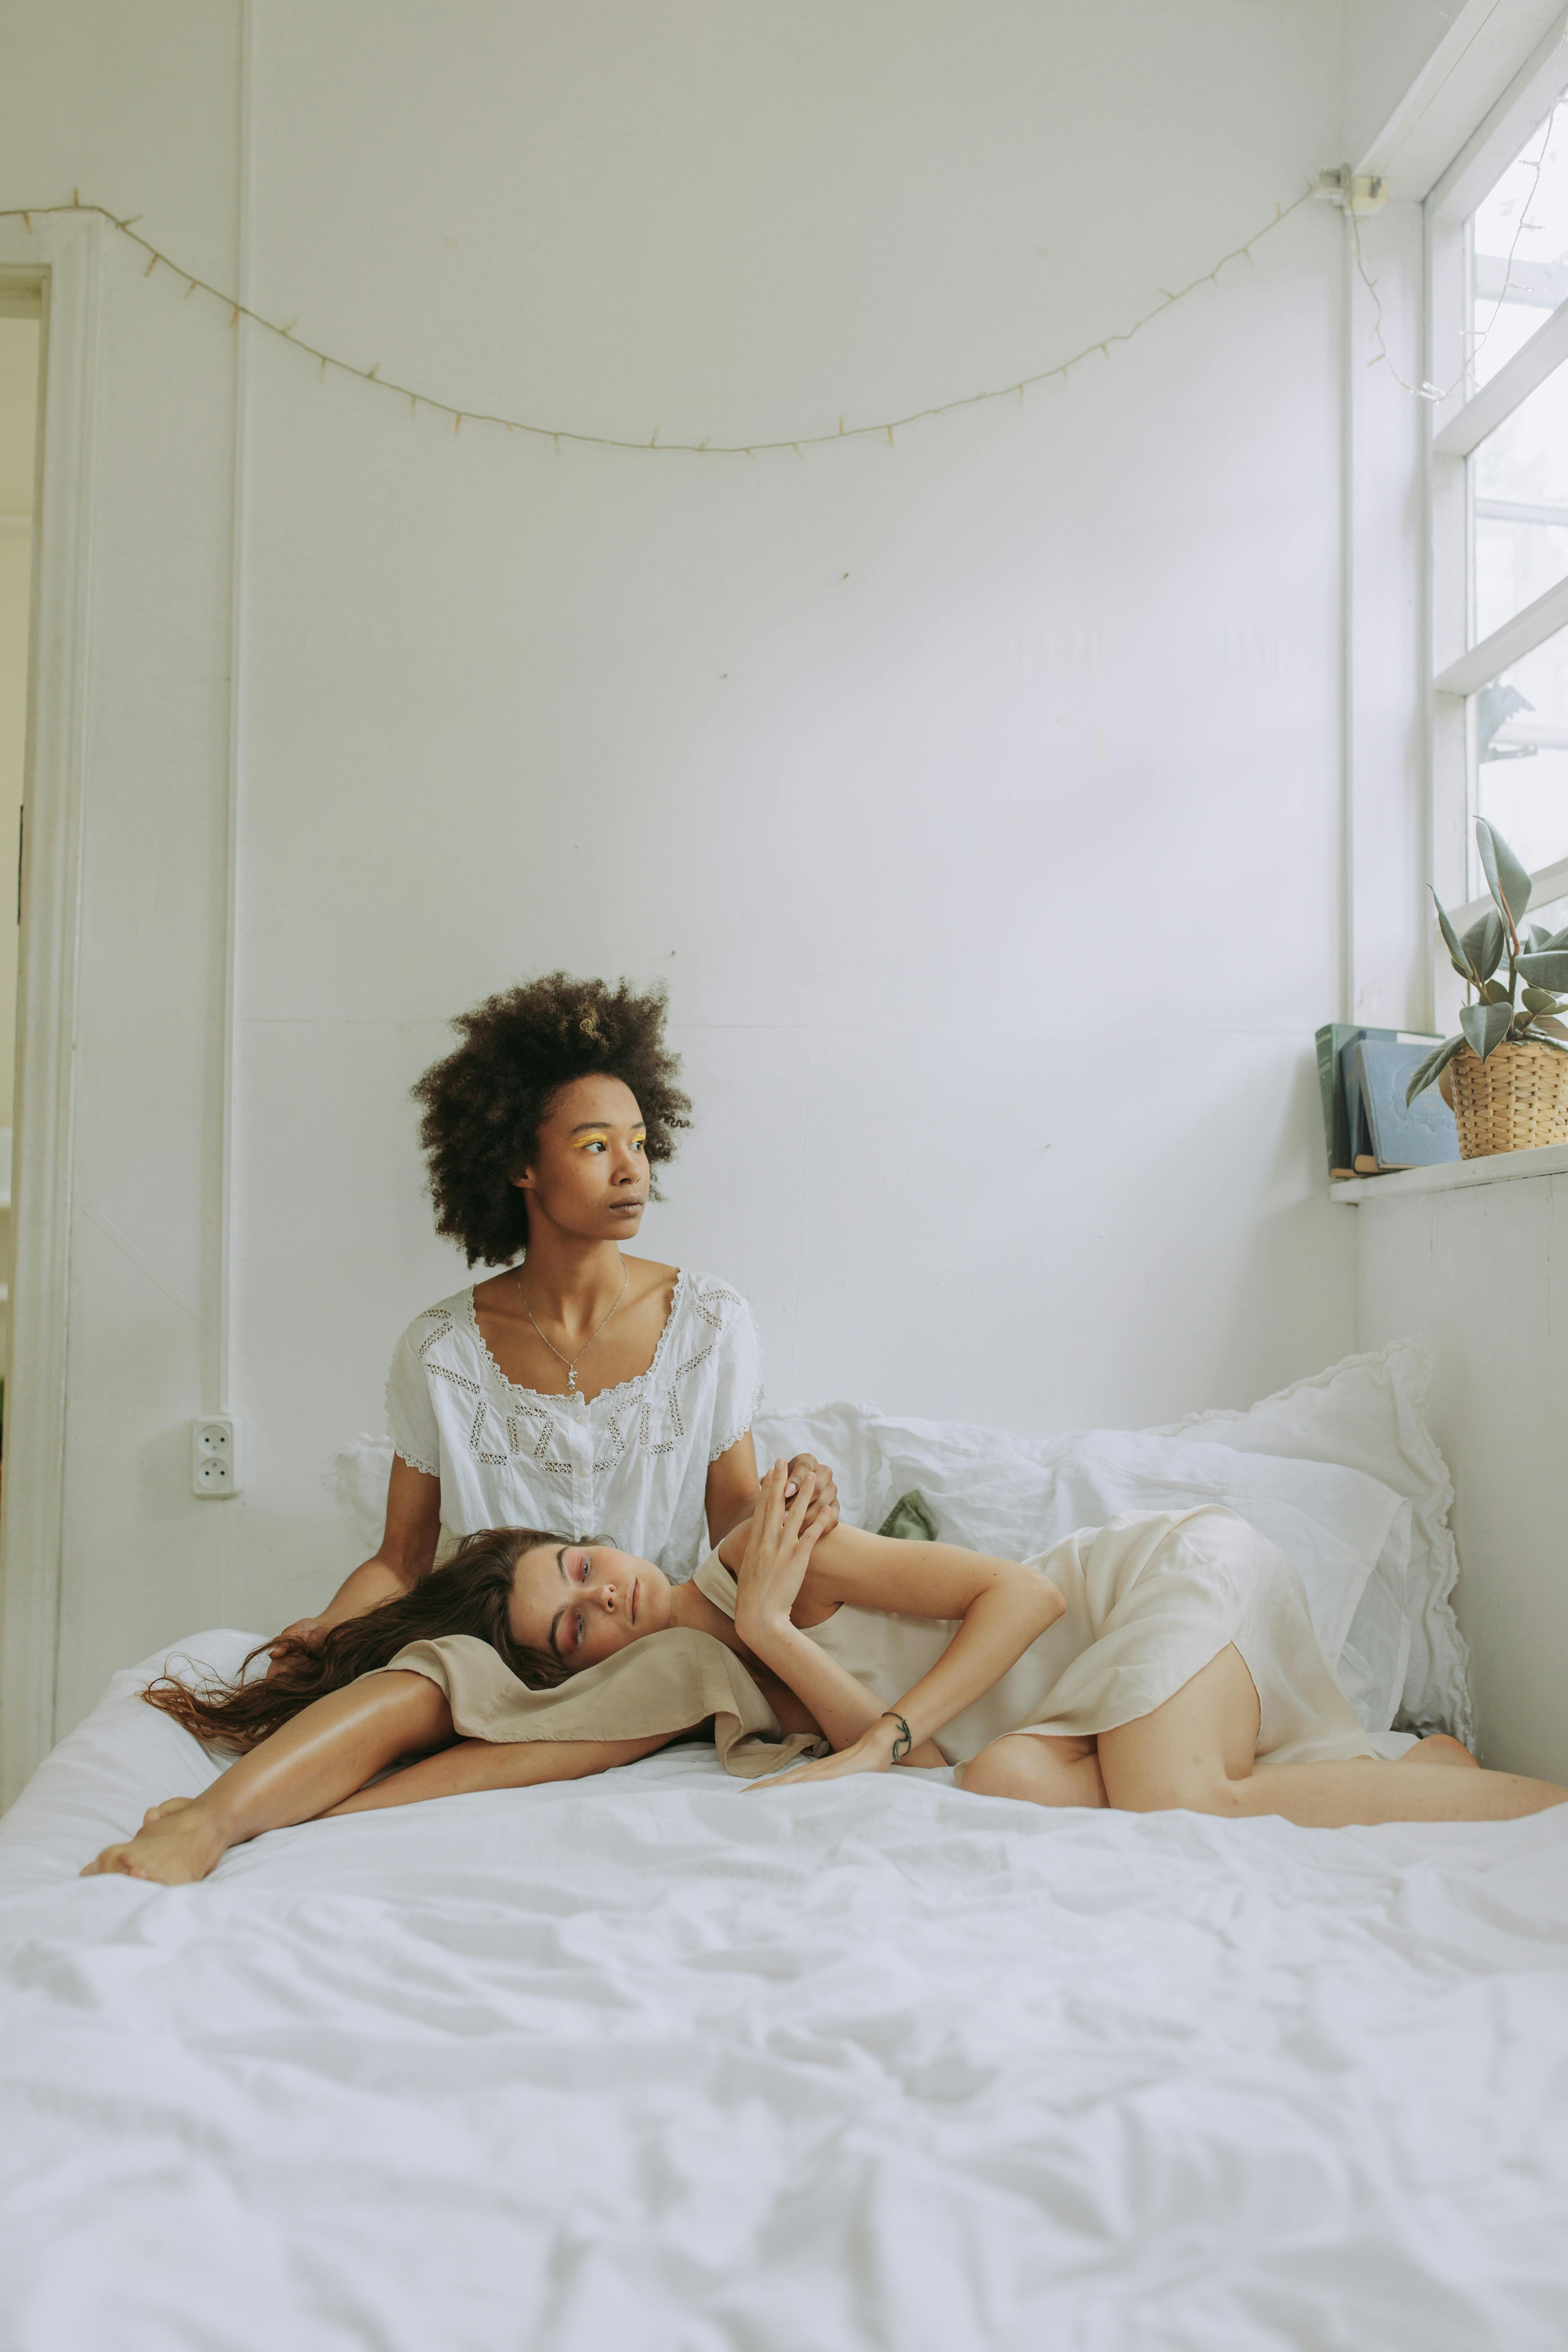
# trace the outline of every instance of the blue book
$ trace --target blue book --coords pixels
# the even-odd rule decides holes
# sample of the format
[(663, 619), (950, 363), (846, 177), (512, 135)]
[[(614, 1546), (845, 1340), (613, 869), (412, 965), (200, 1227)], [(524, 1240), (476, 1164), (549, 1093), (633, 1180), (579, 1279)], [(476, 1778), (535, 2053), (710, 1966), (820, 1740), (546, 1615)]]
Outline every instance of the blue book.
[(1315, 1041), (1330, 1177), (1349, 1177), (1354, 1173), (1354, 1145), (1347, 1119), (1344, 1055), (1354, 1042), (1363, 1037), (1392, 1038), (1401, 1034), (1394, 1030), (1347, 1024), (1329, 1024), (1317, 1030)]
[(1384, 1172), (1399, 1168), (1447, 1163), (1461, 1158), (1454, 1114), (1434, 1085), (1406, 1107), (1405, 1097), (1409, 1080), (1437, 1041), (1425, 1038), (1408, 1041), (1375, 1039), (1368, 1035), (1347, 1048), (1344, 1056), (1347, 1111), (1355, 1148), (1353, 1163), (1358, 1173)]
[[(1394, 1040), (1407, 1044), (1419, 1041), (1421, 1033), (1349, 1024), (1329, 1024), (1319, 1029), (1315, 1039), (1330, 1177), (1348, 1177), (1357, 1172), (1355, 1166), (1358, 1146), (1352, 1138), (1347, 1113), (1344, 1056), (1358, 1039)], [(1360, 1155), (1371, 1158), (1370, 1141), (1366, 1139), (1363, 1121)], [(1441, 1041), (1434, 1034), (1425, 1041), (1430, 1048)]]

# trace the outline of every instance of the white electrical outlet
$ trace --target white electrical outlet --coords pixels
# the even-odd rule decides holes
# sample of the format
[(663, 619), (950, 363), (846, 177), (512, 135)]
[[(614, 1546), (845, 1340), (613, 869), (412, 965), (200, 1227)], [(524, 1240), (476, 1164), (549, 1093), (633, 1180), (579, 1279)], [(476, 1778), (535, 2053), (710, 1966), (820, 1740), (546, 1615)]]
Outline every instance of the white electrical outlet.
[(207, 1416), (192, 1422), (192, 1485), (194, 1493), (199, 1497), (227, 1497), (240, 1492), (239, 1430), (235, 1419), (226, 1416)]

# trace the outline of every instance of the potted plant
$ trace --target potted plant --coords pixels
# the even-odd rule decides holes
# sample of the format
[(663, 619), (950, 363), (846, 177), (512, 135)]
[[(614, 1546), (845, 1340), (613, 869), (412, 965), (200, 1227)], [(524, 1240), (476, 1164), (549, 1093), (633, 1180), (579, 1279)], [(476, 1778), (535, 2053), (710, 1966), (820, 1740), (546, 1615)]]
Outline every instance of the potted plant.
[[(1463, 1158), (1568, 1141), (1568, 1027), (1559, 1016), (1568, 1008), (1568, 928), (1551, 935), (1535, 926), (1525, 939), (1522, 920), (1531, 898), (1531, 878), (1496, 829), (1482, 818), (1475, 825), (1479, 855), (1493, 906), (1460, 936), (1433, 893), (1441, 931), (1454, 967), (1468, 985), (1458, 1034), (1445, 1041), (1417, 1068), (1407, 1087), (1407, 1103), (1436, 1081), (1455, 1112)], [(1507, 981), (1499, 975), (1506, 955)]]

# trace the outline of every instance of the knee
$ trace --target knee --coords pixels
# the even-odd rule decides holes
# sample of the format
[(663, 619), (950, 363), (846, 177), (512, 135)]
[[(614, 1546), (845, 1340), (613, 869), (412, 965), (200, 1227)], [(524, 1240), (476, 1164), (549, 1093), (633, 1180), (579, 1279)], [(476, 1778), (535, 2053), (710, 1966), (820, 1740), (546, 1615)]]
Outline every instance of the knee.
[(1479, 1769), (1477, 1758), (1455, 1738), (1446, 1734), (1438, 1733), (1425, 1736), (1414, 1748), (1408, 1751), (1404, 1760), (1427, 1761), (1466, 1769)]

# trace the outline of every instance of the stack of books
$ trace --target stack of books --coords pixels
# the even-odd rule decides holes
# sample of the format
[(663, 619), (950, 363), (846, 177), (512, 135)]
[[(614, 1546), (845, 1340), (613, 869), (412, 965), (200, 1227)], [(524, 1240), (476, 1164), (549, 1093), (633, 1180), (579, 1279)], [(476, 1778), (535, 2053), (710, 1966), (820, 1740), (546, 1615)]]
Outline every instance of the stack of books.
[(1417, 1067), (1441, 1041), (1437, 1035), (1333, 1023), (1320, 1029), (1315, 1036), (1331, 1180), (1379, 1174), (1398, 1169), (1458, 1160), (1460, 1154), (1454, 1114), (1434, 1085), (1406, 1107), (1405, 1088)]

